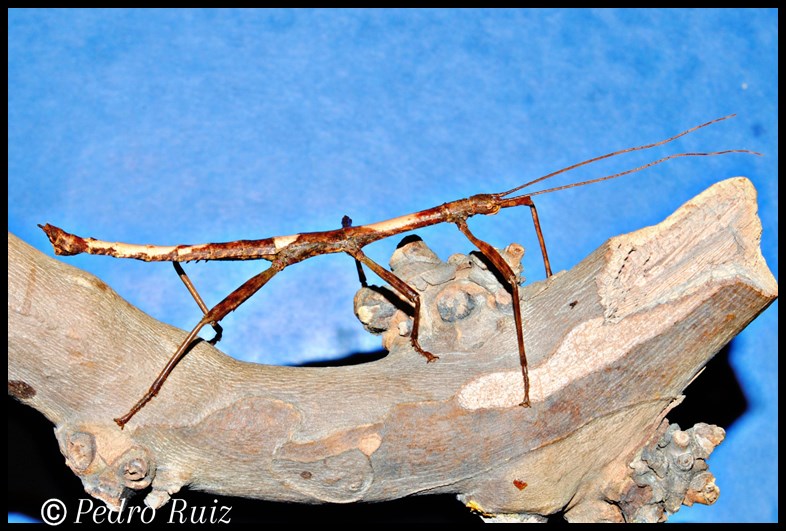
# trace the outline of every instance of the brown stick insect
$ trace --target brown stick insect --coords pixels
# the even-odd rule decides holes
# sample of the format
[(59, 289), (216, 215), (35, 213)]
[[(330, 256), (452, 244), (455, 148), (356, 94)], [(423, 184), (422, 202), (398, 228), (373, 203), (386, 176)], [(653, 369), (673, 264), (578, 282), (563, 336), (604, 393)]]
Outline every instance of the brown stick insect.
[[(460, 230), (497, 270), (512, 295), (519, 358), (524, 386), (524, 394), (521, 406), (529, 407), (529, 382), (518, 283), (515, 273), (495, 248), (471, 233), (466, 220), (474, 215), (494, 215), (504, 207), (529, 206), (547, 275), (551, 276), (552, 272), (537, 210), (531, 197), (621, 177), (679, 157), (711, 156), (732, 153), (761, 154), (744, 149), (707, 152), (688, 152), (669, 155), (635, 168), (602, 177), (518, 195), (519, 191), (555, 176), (588, 164), (622, 154), (661, 146), (697, 130), (734, 116), (730, 115), (698, 125), (662, 141), (616, 151), (571, 165), (501, 193), (479, 194), (414, 213), (367, 225), (353, 227), (349, 218), (344, 216), (341, 229), (260, 239), (195, 245), (159, 246), (116, 243), (80, 237), (48, 224), (41, 226), (59, 255), (86, 253), (147, 261), (170, 261), (204, 314), (202, 318), (186, 337), (142, 398), (124, 415), (114, 420), (121, 428), (156, 395), (178, 362), (189, 350), (203, 326), (211, 325), (216, 331), (213, 343), (220, 338), (222, 330), (218, 323), (259, 290), (278, 273), (287, 267), (315, 256), (332, 253), (346, 253), (355, 259), (361, 283), (366, 284), (362, 266), (367, 266), (413, 305), (413, 323), (410, 334), (410, 342), (414, 350), (431, 363), (439, 358), (421, 346), (418, 337), (420, 310), (420, 297), (415, 289), (363, 253), (362, 249), (373, 242), (416, 229), (441, 223), (455, 223)], [(272, 263), (269, 267), (243, 284), (211, 309), (206, 306), (179, 263), (197, 260), (249, 260), (262, 259)]]

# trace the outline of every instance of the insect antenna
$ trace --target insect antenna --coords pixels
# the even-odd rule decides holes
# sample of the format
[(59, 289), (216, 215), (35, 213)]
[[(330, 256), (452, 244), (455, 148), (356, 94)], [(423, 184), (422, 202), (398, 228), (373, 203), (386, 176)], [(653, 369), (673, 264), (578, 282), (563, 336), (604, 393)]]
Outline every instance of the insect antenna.
[(696, 156), (713, 156), (734, 153), (744, 153), (762, 156), (761, 153), (749, 150), (739, 149), (729, 150), (711, 152), (693, 152), (681, 153), (669, 155), (641, 166), (611, 175), (584, 181), (569, 184), (542, 190), (526, 194), (528, 196), (533, 196), (586, 185), (616, 178), (629, 174), (634, 173), (674, 158)]
[[(693, 127), (664, 140), (649, 144), (616, 151), (580, 162), (548, 174), (504, 192), (492, 195), (502, 198), (532, 185), (543, 181), (555, 176), (592, 163), (626, 153), (653, 148), (664, 145), (690, 133), (718, 122), (733, 118), (737, 114), (730, 114)], [(622, 176), (654, 165), (679, 156), (702, 156), (717, 155), (727, 153), (748, 153), (760, 155), (760, 153), (744, 150), (728, 150), (719, 152), (705, 153), (686, 153), (668, 156), (641, 167), (614, 175), (541, 191), (535, 192), (540, 194), (572, 187), (585, 185)]]

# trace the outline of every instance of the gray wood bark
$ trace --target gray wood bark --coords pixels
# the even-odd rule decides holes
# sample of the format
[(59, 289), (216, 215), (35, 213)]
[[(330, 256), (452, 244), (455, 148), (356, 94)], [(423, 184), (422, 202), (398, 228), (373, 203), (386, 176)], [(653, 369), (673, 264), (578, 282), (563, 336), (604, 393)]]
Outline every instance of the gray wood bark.
[[(409, 345), (410, 316), (371, 290), (363, 289), (356, 298), (356, 312), (364, 325), (381, 333), (389, 355), (376, 362), (347, 367), (305, 368), (263, 366), (234, 360), (202, 342), (181, 361), (159, 394), (121, 431), (112, 421), (141, 397), (186, 333), (150, 318), (93, 276), (42, 254), (9, 233), (9, 392), (53, 421), (61, 450), (89, 493), (116, 508), (127, 489), (151, 488), (145, 502), (158, 508), (183, 486), (215, 493), (290, 502), (327, 503), (388, 500), (415, 494), (453, 493), (488, 520), (537, 520), (562, 509), (572, 521), (660, 520), (684, 503), (712, 503), (718, 492), (704, 462), (724, 434), (704, 424), (683, 432), (663, 420), (710, 358), (777, 297), (777, 285), (759, 251), (761, 228), (756, 212), (756, 193), (748, 179), (735, 178), (714, 185), (658, 225), (611, 239), (571, 270), (522, 288), (525, 340), (530, 369), (532, 408), (519, 407), (523, 390), (509, 293), (477, 257), (457, 256), (440, 263), (420, 241), (399, 249), (391, 262), (395, 272), (420, 291), (423, 303), (420, 343), (441, 359), (428, 365)], [(523, 250), (512, 244), (504, 253), (517, 266)]]

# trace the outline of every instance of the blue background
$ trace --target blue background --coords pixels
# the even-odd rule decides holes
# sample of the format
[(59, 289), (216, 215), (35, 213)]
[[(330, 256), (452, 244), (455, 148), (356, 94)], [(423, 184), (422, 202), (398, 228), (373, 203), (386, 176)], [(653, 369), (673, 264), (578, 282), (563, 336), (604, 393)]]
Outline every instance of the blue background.
[[(679, 140), (666, 149), (628, 155), (569, 174), (561, 183), (622, 171), (672, 152), (745, 148), (764, 152), (763, 158), (742, 155), (678, 160), (611, 182), (537, 197), (554, 270), (569, 269), (609, 237), (661, 221), (685, 201), (719, 180), (740, 175), (749, 176), (759, 191), (763, 254), (772, 270), (778, 272), (777, 181), (778, 153), (777, 10), (347, 10), (10, 10), (8, 22), (8, 230), (51, 256), (52, 249), (36, 224), (48, 222), (80, 235), (137, 243), (174, 244), (256, 238), (338, 228), (345, 213), (359, 226), (479, 193), (502, 191), (554, 170), (606, 152), (660, 140), (699, 123), (734, 112), (738, 117)], [(315, 258), (288, 270), (222, 323), (226, 332), (219, 348), (237, 358), (270, 364), (293, 364), (379, 349), (379, 338), (366, 333), (352, 314), (352, 298), (359, 284), (351, 258), (335, 255)], [(670, 521), (778, 521), (777, 302), (733, 341), (728, 359), (747, 402), (747, 410), (728, 427), (727, 439), (709, 459), (723, 494), (714, 506), (685, 508)], [(82, 256), (62, 259), (101, 278), (125, 298), (159, 320), (190, 330), (200, 313), (169, 265)], [(545, 277), (527, 208), (469, 221), (477, 236), (501, 247), (514, 240), (526, 246), (525, 274), (531, 282)], [(208, 305), (216, 303), (267, 262), (185, 265)], [(438, 226), (417, 232), (443, 259), (472, 247), (453, 226)], [(399, 238), (370, 246), (368, 254), (385, 265)]]

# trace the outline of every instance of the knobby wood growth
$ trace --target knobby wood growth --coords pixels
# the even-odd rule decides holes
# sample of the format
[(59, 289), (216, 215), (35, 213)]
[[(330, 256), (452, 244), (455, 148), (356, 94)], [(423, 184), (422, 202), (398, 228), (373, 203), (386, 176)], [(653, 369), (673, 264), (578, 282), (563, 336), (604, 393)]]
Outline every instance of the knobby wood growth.
[[(234, 361), (203, 341), (183, 359), (159, 394), (123, 432), (111, 420), (113, 413), (139, 396), (185, 334), (133, 308), (95, 277), (47, 257), (9, 234), (9, 394), (40, 411), (56, 425), (56, 437), (68, 464), (92, 495), (115, 507), (127, 489), (147, 489), (146, 503), (158, 508), (184, 486), (220, 494), (305, 503), (378, 501), (425, 493), (452, 493), (485, 518), (536, 520), (562, 509), (571, 521), (657, 520), (683, 503), (711, 503), (718, 494), (705, 460), (723, 433), (704, 424), (683, 432), (662, 421), (709, 359), (777, 297), (777, 286), (759, 251), (761, 226), (756, 214), (755, 190), (746, 178), (719, 182), (658, 225), (611, 239), (573, 269), (520, 289), (530, 370), (532, 408), (519, 408), (522, 386), (510, 295), (476, 257), (454, 256), (445, 263), (431, 258), (421, 241), (401, 248), (393, 258), (391, 268), (418, 289), (422, 301), (421, 342), (440, 351), (439, 363), (426, 364), (413, 353), (407, 336), (411, 319), (364, 287), (356, 298), (356, 313), (367, 326), (381, 332), (390, 355), (374, 363), (332, 368), (269, 367)], [(514, 266), (522, 250), (512, 245), (501, 253)], [(692, 474), (685, 480), (661, 483), (676, 474)]]

